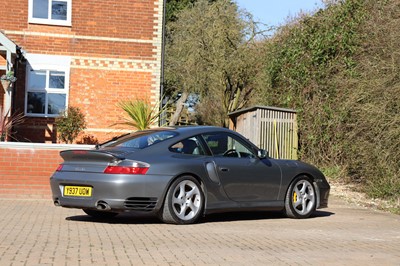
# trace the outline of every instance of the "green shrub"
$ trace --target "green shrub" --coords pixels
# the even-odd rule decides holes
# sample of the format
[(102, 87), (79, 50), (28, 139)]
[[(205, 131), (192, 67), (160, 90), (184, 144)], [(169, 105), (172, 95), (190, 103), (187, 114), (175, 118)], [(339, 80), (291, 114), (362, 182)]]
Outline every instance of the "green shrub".
[[(270, 40), (266, 42), (267, 51), (265, 59), (264, 104), (291, 108), (298, 110), (299, 124), (300, 158), (326, 168), (331, 176), (342, 175), (343, 180), (357, 184), (358, 188), (372, 197), (384, 198), (400, 203), (400, 60), (398, 52), (400, 48), (400, 16), (400, 5), (398, 0), (348, 0), (344, 1), (333, 1), (331, 5), (312, 16), (304, 16), (285, 26)], [(340, 171), (334, 169), (339, 165)]]
[(55, 123), (59, 139), (64, 142), (68, 144), (73, 142), (75, 138), (79, 135), (80, 132), (86, 129), (85, 117), (78, 107), (71, 106), (65, 111), (67, 112), (62, 113), (60, 117), (56, 118)]

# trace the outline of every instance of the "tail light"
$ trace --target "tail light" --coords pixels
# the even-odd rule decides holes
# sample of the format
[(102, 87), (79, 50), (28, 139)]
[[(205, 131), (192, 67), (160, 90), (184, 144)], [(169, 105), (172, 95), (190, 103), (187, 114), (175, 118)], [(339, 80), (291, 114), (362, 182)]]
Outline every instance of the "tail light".
[(56, 170), (57, 172), (62, 170), (63, 166), (63, 164), (60, 164), (57, 168)]
[(139, 167), (121, 166), (108, 166), (104, 171), (104, 173), (109, 174), (128, 174), (145, 175), (147, 172), (149, 168), (150, 167)]

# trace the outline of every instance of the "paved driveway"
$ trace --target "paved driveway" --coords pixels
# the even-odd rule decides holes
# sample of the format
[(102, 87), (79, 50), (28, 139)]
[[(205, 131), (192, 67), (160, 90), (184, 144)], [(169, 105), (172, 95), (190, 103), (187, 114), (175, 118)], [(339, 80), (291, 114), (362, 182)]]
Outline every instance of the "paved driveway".
[(54, 207), (50, 200), (0, 200), (0, 265), (190, 265), (315, 265), (400, 265), (400, 216), (373, 211), (347, 205), (337, 198), (331, 197), (330, 208), (317, 212), (314, 218), (303, 220), (294, 220), (285, 218), (278, 213), (258, 213), (220, 214), (207, 217), (200, 224), (181, 226), (163, 224), (151, 216), (141, 215), (123, 214), (112, 220), (103, 221), (91, 219), (79, 210)]

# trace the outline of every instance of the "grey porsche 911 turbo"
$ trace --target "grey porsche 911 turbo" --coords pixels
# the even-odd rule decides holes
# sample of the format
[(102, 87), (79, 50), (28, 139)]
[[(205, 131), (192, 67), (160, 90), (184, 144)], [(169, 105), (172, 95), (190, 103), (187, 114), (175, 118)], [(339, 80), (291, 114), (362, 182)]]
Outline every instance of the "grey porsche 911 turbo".
[(189, 127), (170, 127), (151, 129), (124, 135), (97, 146), (91, 150), (68, 150), (59, 152), (64, 161), (50, 178), (54, 204), (58, 206), (81, 209), (90, 216), (110, 218), (122, 212), (134, 211), (139, 212), (154, 212), (163, 222), (177, 224), (189, 224), (197, 222), (201, 216), (215, 212), (253, 210), (282, 210), (290, 218), (307, 218), (318, 208), (327, 208), (330, 188), (325, 176), (314, 166), (295, 160), (281, 160), (270, 158), (267, 152), (258, 148), (238, 133), (225, 128), (206, 126), (191, 126)]

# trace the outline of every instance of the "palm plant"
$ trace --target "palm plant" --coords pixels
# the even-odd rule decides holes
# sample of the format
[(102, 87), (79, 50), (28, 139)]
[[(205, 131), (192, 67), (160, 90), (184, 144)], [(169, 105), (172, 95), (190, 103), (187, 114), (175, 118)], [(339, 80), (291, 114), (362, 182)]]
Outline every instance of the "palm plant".
[(11, 134), (11, 130), (12, 126), (14, 126), (20, 124), (24, 121), (24, 114), (20, 113), (14, 115), (10, 115), (10, 110), (4, 112), (2, 106), (0, 106), (0, 141), (5, 141)]
[(128, 117), (124, 117), (124, 122), (120, 122), (115, 124), (125, 125), (133, 127), (139, 130), (149, 129), (151, 125), (155, 124), (161, 114), (165, 111), (165, 107), (160, 109), (159, 108), (159, 102), (153, 105), (152, 105), (147, 101), (139, 99), (133, 99), (118, 103), (118, 106), (124, 110)]

